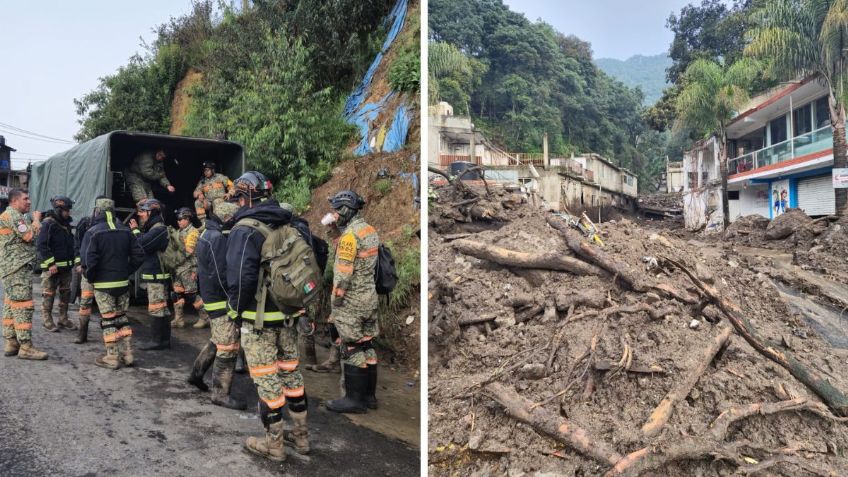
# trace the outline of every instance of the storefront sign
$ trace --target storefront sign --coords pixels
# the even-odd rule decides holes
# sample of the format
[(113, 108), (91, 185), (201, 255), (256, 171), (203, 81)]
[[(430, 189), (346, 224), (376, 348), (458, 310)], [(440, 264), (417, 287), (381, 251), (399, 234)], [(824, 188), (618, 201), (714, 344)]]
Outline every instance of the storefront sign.
[(848, 168), (832, 168), (832, 172), (833, 188), (848, 188)]

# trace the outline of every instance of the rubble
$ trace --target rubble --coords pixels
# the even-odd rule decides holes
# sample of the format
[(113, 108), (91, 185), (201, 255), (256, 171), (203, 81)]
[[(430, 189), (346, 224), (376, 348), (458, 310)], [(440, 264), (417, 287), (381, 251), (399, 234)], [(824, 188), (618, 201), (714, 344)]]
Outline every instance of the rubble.
[(637, 201), (637, 208), (640, 213), (647, 216), (652, 216), (676, 219), (682, 220), (683, 208), (682, 192), (674, 192), (672, 193), (657, 193), (646, 195), (640, 195)]
[[(532, 199), (509, 209), (502, 207), (508, 193), (498, 189), (448, 184), (436, 189), (430, 207), (430, 427), (430, 475), (512, 475), (546, 473), (561, 475), (723, 475), (767, 470), (774, 475), (848, 475), (848, 464), (842, 454), (848, 445), (848, 433), (842, 415), (848, 413), (848, 377), (843, 369), (848, 352), (833, 347), (787, 307), (776, 289), (764, 281), (759, 261), (732, 256), (737, 268), (728, 267), (729, 251), (719, 242), (705, 244), (625, 219), (599, 224), (604, 247), (592, 242), (557, 217), (534, 207)], [(466, 233), (461, 239), (512, 257), (557, 257), (552, 263), (580, 261), (592, 268), (542, 266), (542, 262), (508, 262), (478, 253), (445, 237)], [(807, 339), (784, 339), (802, 332)], [(501, 449), (507, 452), (484, 452), (480, 449)], [(825, 233), (816, 238), (823, 247)]]

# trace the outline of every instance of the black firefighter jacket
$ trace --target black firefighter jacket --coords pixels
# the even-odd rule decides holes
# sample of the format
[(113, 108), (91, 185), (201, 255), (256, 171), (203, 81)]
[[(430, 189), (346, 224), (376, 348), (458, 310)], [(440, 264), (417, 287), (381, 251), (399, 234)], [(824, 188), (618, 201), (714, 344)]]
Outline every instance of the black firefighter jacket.
[(38, 262), (41, 269), (45, 270), (54, 264), (60, 269), (68, 269), (74, 265), (74, 238), (71, 231), (70, 221), (62, 218), (52, 210), (46, 213), (39, 233), (36, 240), (36, 245), (38, 256)]
[(168, 247), (169, 237), (167, 228), (160, 214), (152, 217), (143, 225), (141, 230), (135, 228), (132, 232), (138, 240), (145, 254), (144, 261), (141, 267), (141, 280), (147, 282), (162, 282), (168, 280), (171, 276), (165, 271), (164, 271), (159, 259), (158, 253), (163, 251)]
[(199, 237), (195, 251), (198, 267), (198, 278), (200, 295), (204, 303), (204, 308), (212, 318), (225, 315), (227, 310), (227, 283), (226, 268), (227, 236), (223, 230), (223, 226), (217, 217), (211, 216), (206, 219), (205, 229)]
[(81, 245), (81, 263), (84, 269), (84, 275), (96, 290), (104, 291), (116, 296), (123, 294), (127, 289), (129, 284), (128, 277), (139, 268), (145, 259), (144, 251), (128, 227), (115, 219), (111, 212), (105, 212), (94, 219), (93, 224), (86, 232)]

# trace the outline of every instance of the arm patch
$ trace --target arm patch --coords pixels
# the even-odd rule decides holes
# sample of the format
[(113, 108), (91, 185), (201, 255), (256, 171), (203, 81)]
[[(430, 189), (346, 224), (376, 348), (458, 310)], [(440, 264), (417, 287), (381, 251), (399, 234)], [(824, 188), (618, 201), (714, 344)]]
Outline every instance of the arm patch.
[(352, 233), (348, 233), (340, 238), (338, 248), (338, 256), (341, 261), (353, 262), (355, 258), (357, 249), (356, 239)]

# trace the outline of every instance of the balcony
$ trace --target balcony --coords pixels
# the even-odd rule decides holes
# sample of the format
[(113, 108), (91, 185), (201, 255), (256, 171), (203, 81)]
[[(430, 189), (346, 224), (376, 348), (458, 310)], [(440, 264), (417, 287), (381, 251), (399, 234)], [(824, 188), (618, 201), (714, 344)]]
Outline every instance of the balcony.
[(815, 153), (832, 149), (832, 126), (826, 126), (819, 129), (796, 137), (738, 157), (728, 161), (728, 172), (730, 176), (776, 164)]

